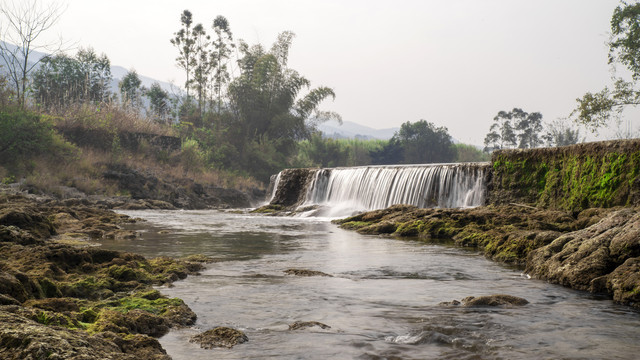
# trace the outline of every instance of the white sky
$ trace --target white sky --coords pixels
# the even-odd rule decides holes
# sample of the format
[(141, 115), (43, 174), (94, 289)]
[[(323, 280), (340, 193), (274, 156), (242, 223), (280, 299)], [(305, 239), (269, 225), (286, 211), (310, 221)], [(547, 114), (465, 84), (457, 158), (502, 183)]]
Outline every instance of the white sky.
[(223, 15), (229, 20), (234, 37), (269, 47), (280, 31), (291, 30), (297, 35), (290, 53), (289, 65), (311, 80), (313, 86), (324, 85), (332, 87), (337, 95), (336, 101), (323, 103), (323, 109), (337, 111), (346, 120), (377, 128), (398, 126), (405, 122), (423, 119), (448, 128), (451, 135), (461, 141), (481, 145), (496, 112), (519, 107), (528, 112), (540, 111), (547, 121), (567, 116), (575, 106), (575, 99), (590, 91), (598, 91), (610, 83), (610, 69), (607, 63), (607, 46), (610, 17), (619, 0), (306, 0), (223, 0), (209, 1), (115, 0), (110, 1), (66, 0), (68, 5), (59, 25), (49, 33), (108, 54), (112, 64), (135, 69), (141, 74), (161, 80), (184, 84), (184, 74), (175, 66), (176, 50), (168, 41), (180, 27), (179, 19), (182, 11), (187, 8), (193, 13), (195, 22), (201, 22), (209, 29), (216, 15)]

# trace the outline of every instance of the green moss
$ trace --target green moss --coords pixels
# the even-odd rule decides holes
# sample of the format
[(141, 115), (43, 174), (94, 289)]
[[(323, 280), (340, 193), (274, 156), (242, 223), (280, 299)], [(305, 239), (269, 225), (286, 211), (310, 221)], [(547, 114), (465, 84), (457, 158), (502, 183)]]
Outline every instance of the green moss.
[(131, 268), (126, 266), (117, 265), (113, 265), (109, 267), (107, 273), (113, 278), (120, 281), (127, 281), (138, 280), (138, 272)]
[(164, 313), (168, 308), (185, 304), (182, 300), (177, 298), (160, 298), (153, 300), (143, 298), (136, 296), (131, 296), (119, 300), (118, 306), (111, 309), (125, 313), (126, 313), (134, 309), (138, 309), (146, 311), (153, 314), (160, 315)]
[(59, 290), (57, 285), (54, 282), (47, 278), (42, 278), (40, 279), (39, 280), (39, 284), (41, 289), (44, 296), (45, 297), (61, 297), (62, 295), (61, 291)]
[(279, 212), (285, 210), (285, 207), (281, 205), (274, 205), (270, 204), (255, 209), (250, 212), (253, 213), (272, 213)]
[(394, 234), (400, 236), (406, 237), (413, 236), (418, 236), (424, 228), (425, 223), (421, 220), (415, 220), (400, 224), (396, 230)]
[(367, 227), (371, 225), (371, 222), (359, 221), (348, 221), (341, 224), (340, 227), (344, 229), (353, 230), (357, 230), (361, 228)]
[(580, 152), (564, 151), (548, 151), (506, 152), (495, 155), (493, 161), (494, 192), (498, 193), (505, 192), (515, 197), (514, 201), (529, 203), (534, 203), (538, 206), (577, 211), (592, 207), (609, 207), (629, 204), (633, 185), (640, 175), (640, 151), (624, 152), (632, 144), (617, 150), (601, 149), (587, 155)]

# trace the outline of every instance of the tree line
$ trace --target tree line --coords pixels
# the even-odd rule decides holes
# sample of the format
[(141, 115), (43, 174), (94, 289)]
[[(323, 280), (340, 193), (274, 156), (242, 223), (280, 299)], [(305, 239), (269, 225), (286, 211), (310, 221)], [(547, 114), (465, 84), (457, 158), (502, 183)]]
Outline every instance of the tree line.
[[(330, 119), (342, 120), (337, 113), (320, 110), (320, 105), (336, 96), (332, 88), (324, 86), (313, 87), (311, 81), (289, 66), (288, 59), (295, 34), (289, 31), (281, 32), (271, 48), (234, 39), (230, 22), (223, 16), (217, 16), (207, 25), (195, 22), (193, 14), (186, 9), (180, 14), (177, 29), (168, 41), (176, 50), (176, 66), (185, 72), (184, 91), (168, 92), (157, 83), (145, 89), (136, 70), (129, 71), (119, 83), (117, 93), (110, 91), (112, 77), (109, 58), (90, 49), (80, 49), (75, 56), (65, 55), (60, 46), (50, 55), (37, 60), (32, 56), (34, 40), (59, 19), (59, 7), (49, 7), (31, 17), (20, 16), (19, 10), (1, 7), (0, 14), (13, 21), (5, 22), (0, 50), (15, 102), (20, 107), (32, 106), (46, 112), (55, 112), (76, 104), (118, 103), (121, 107), (138, 111), (152, 121), (173, 127), (193, 155), (194, 163), (205, 167), (227, 169), (264, 179), (283, 167), (301, 165), (313, 166), (445, 162), (459, 160), (462, 153), (466, 159), (483, 159), (472, 148), (454, 145), (447, 129), (424, 120), (404, 124), (391, 140), (365, 145), (347, 144), (323, 138), (317, 130), (318, 123)], [(617, 80), (613, 89), (606, 88), (598, 93), (588, 93), (578, 100), (578, 106), (571, 116), (577, 122), (595, 128), (607, 124), (610, 118), (627, 105), (637, 105), (640, 97), (634, 87), (640, 78), (637, 51), (640, 47), (638, 39), (640, 4), (620, 4), (613, 16), (609, 61), (624, 64), (634, 73), (632, 81)], [(560, 119), (543, 125), (542, 114), (515, 108), (510, 111), (500, 111), (494, 118), (484, 143), (486, 151), (513, 147), (526, 148), (572, 144), (582, 140), (579, 131)], [(26, 12), (33, 11), (35, 2), (22, 8)], [(8, 46), (8, 40), (18, 45), (14, 48)], [(36, 30), (24, 33), (25, 28)], [(21, 24), (29, 18), (30, 24)]]

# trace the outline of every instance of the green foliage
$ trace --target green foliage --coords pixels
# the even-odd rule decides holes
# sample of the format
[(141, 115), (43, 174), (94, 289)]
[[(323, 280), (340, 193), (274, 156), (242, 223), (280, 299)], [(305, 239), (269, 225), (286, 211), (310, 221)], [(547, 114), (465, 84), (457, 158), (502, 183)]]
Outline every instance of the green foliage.
[(154, 82), (148, 90), (144, 90), (144, 94), (149, 100), (150, 113), (153, 119), (154, 120), (161, 123), (167, 122), (169, 118), (170, 112), (170, 98), (168, 93), (160, 87), (159, 83)]
[(213, 22), (213, 27), (216, 37), (213, 42), (214, 49), (211, 54), (211, 60), (215, 69), (212, 79), (213, 85), (213, 92), (216, 97), (216, 104), (215, 109), (217, 113), (221, 113), (222, 109), (223, 93), (224, 87), (228, 84), (231, 79), (228, 68), (227, 63), (230, 57), (232, 50), (236, 47), (233, 43), (233, 38), (228, 20), (224, 16), (218, 15)]
[(169, 41), (179, 50), (179, 55), (176, 59), (177, 66), (185, 70), (186, 78), (185, 87), (187, 91), (187, 101), (189, 98), (189, 90), (191, 86), (192, 79), (191, 81), (192, 70), (196, 63), (196, 36), (193, 32), (192, 26), (193, 22), (192, 13), (188, 10), (184, 10), (180, 17), (181, 29), (175, 33), (173, 38)]
[(609, 42), (609, 64), (621, 63), (632, 73), (632, 81), (627, 81), (621, 78), (617, 78), (612, 89), (606, 87), (598, 92), (588, 92), (580, 98), (576, 99), (577, 107), (572, 111), (571, 116), (576, 122), (586, 125), (594, 132), (601, 127), (610, 125), (612, 119), (620, 121), (623, 109), (629, 106), (636, 106), (640, 104), (640, 91), (635, 89), (636, 84), (640, 77), (640, 2), (630, 3), (623, 2), (615, 9), (611, 19), (611, 38)]
[(395, 143), (402, 148), (403, 155), (402, 159), (402, 163), (408, 164), (425, 163), (440, 163), (451, 162), (456, 158), (455, 148), (446, 127), (437, 127), (433, 124), (425, 120), (421, 120), (414, 123), (407, 122), (403, 124), (400, 129), (393, 137), (390, 143)]
[(622, 2), (622, 4), (616, 7), (612, 16), (611, 23), (611, 39), (609, 43), (609, 64), (618, 62), (626, 66), (633, 74), (634, 80), (638, 80), (640, 76), (640, 3), (632, 3), (630, 4)]
[(459, 143), (460, 144), (454, 144), (456, 151), (456, 155), (455, 162), (461, 162), (459, 163), (468, 162), (486, 162), (490, 160), (490, 155), (480, 150), (476, 146)]
[(80, 49), (74, 58), (62, 54), (44, 59), (41, 66), (33, 75), (34, 96), (38, 104), (46, 108), (56, 108), (61, 109), (77, 103), (98, 103), (106, 101), (110, 98), (111, 94), (109, 89), (111, 78), (110, 62), (106, 55), (98, 56), (93, 49)]
[(498, 149), (510, 148), (516, 146), (519, 148), (534, 148), (542, 145), (542, 140), (539, 135), (542, 131), (542, 116), (540, 112), (528, 113), (518, 108), (515, 108), (509, 112), (501, 111), (494, 117), (494, 123), (490, 126), (490, 131), (486, 136), (484, 141), (485, 147), (485, 151), (492, 151)]
[(141, 97), (143, 90), (141, 87), (141, 81), (136, 71), (132, 70), (128, 72), (118, 84), (121, 96), (122, 103), (132, 106), (134, 108), (138, 108), (141, 104)]
[(201, 170), (203, 165), (204, 155), (198, 143), (195, 139), (187, 139), (182, 142), (182, 146), (181, 157), (182, 163), (187, 171), (194, 171)]
[(0, 165), (17, 175), (22, 174), (29, 171), (28, 165), (29, 161), (36, 157), (47, 157), (58, 161), (70, 158), (75, 153), (76, 149), (53, 130), (52, 123), (44, 117), (31, 112), (20, 110), (14, 110), (10, 108), (0, 109)]
[(260, 44), (250, 47), (245, 43), (241, 43), (239, 49), (242, 54), (240, 61), (241, 75), (230, 83), (228, 90), (231, 107), (238, 116), (236, 125), (242, 129), (243, 137), (248, 142), (254, 142), (258, 139), (269, 139), (275, 146), (277, 151), (287, 157), (292, 154), (296, 147), (296, 141), (310, 137), (310, 129), (305, 121), (315, 113), (322, 100), (335, 97), (333, 90), (325, 87), (313, 88), (305, 95), (298, 99), (303, 89), (309, 88), (311, 82), (296, 71), (287, 67), (288, 52), (293, 39), (293, 32), (284, 32), (279, 35), (278, 40), (268, 52)]
[(547, 146), (564, 146), (576, 144), (585, 140), (580, 135), (580, 129), (576, 129), (572, 127), (567, 125), (565, 122), (566, 119), (560, 119), (552, 122), (547, 125), (547, 130), (543, 138), (547, 142)]
[(314, 133), (310, 140), (306, 140), (299, 143), (298, 162), (304, 165), (306, 160), (306, 166), (330, 167), (347, 166), (347, 162), (348, 156), (346, 147), (339, 141), (332, 139), (324, 139), (320, 133)]

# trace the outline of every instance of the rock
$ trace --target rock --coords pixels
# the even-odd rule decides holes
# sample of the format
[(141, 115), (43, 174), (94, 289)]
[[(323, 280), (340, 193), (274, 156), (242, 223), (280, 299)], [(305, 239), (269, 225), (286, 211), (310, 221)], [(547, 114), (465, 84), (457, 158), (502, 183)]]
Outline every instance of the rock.
[(59, 312), (79, 312), (80, 310), (76, 300), (72, 298), (48, 298), (44, 299), (39, 299), (29, 300), (23, 305), (50, 311)]
[(321, 328), (322, 329), (327, 329), (331, 328), (331, 327), (325, 324), (315, 321), (308, 321), (304, 322), (294, 322), (293, 324), (289, 325), (289, 330), (298, 330), (316, 326)]
[(514, 296), (502, 294), (497, 294), (493, 295), (476, 297), (470, 296), (462, 299), (461, 302), (464, 307), (473, 307), (496, 306), (523, 306), (529, 303), (526, 299)]
[(101, 311), (97, 320), (93, 327), (93, 331), (110, 331), (116, 333), (122, 333), (143, 334), (158, 337), (166, 334), (169, 330), (169, 325), (166, 319), (143, 310), (135, 309), (125, 314), (116, 310), (105, 310)]
[(293, 209), (295, 208), (305, 200), (307, 185), (314, 175), (317, 169), (286, 169), (281, 172), (278, 187), (270, 204), (273, 205), (277, 205), (288, 208)]
[[(621, 294), (616, 295), (616, 291), (623, 291), (621, 286), (616, 285), (630, 280), (634, 277), (625, 276), (633, 262), (627, 264), (626, 270), (614, 271), (628, 260), (640, 255), (640, 213), (633, 209), (622, 209), (613, 212), (595, 224), (584, 229), (568, 233), (559, 237), (551, 243), (532, 252), (529, 257), (526, 272), (533, 276), (577, 289), (595, 292), (600, 292), (609, 290), (614, 291), (613, 296), (619, 299), (626, 298)], [(619, 276), (624, 276), (625, 280), (615, 279)], [(623, 287), (631, 286), (628, 284)]]
[(283, 272), (289, 275), (302, 276), (308, 277), (313, 276), (333, 277), (331, 275), (323, 272), (305, 269), (297, 269), (291, 268), (293, 269), (288, 269)]
[[(135, 338), (126, 340), (114, 334), (103, 334), (89, 335), (83, 331), (47, 326), (0, 308), (0, 358), (8, 360), (39, 359), (64, 360), (100, 360), (104, 359), (133, 360), (143, 359), (164, 360), (170, 359), (154, 338), (145, 337), (146, 343), (155, 342), (156, 347), (140, 346), (145, 343)], [(131, 346), (125, 346), (128, 342)]]
[(0, 305), (19, 305), (20, 303), (20, 302), (13, 298), (13, 297), (0, 293)]
[(461, 302), (457, 300), (453, 300), (449, 302), (442, 302), (437, 305), (441, 306), (460, 306), (461, 304)]
[(218, 347), (231, 348), (236, 345), (249, 341), (248, 337), (241, 331), (232, 328), (224, 327), (218, 327), (194, 336), (190, 339), (190, 342), (199, 344), (204, 349), (210, 349)]
[(622, 304), (627, 304), (636, 307), (640, 307), (640, 257), (634, 257), (626, 260), (623, 264), (619, 266), (612, 272), (606, 276), (606, 289), (613, 294), (613, 300)]

